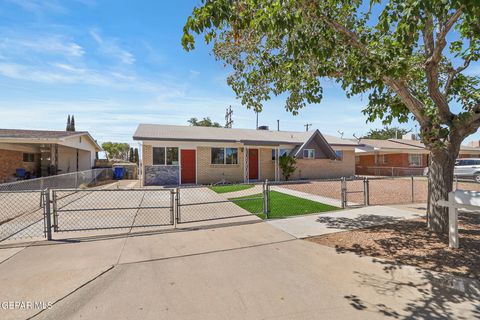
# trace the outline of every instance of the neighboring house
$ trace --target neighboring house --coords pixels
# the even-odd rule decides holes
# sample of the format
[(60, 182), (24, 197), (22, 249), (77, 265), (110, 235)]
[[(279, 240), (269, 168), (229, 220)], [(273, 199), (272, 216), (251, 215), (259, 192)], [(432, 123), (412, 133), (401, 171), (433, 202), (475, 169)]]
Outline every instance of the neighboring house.
[[(413, 139), (408, 135), (402, 139), (390, 139), (386, 140), (374, 139), (360, 139), (359, 144), (355, 149), (356, 175), (363, 175), (398, 176), (415, 175), (422, 175), (425, 167), (428, 167), (429, 157), (429, 152), (421, 141)], [(480, 157), (480, 148), (462, 145), (459, 156), (460, 158), (473, 157)]]
[(296, 170), (290, 179), (311, 179), (353, 176), (355, 172), (354, 153), (356, 142), (323, 135), (318, 130), (306, 132), (295, 132), (243, 129), (140, 124), (135, 133), (133, 139), (142, 142), (142, 163), (143, 181), (145, 185), (206, 184), (224, 182), (244, 182), (262, 180), (283, 180), (279, 165), (279, 155), (288, 154), (297, 158)]
[(94, 166), (96, 156), (96, 152), (101, 151), (100, 147), (88, 132), (56, 131), (28, 130), (6, 129), (0, 129), (0, 182), (7, 182), (17, 180), (17, 173), (23, 171), (27, 176), (34, 177), (46, 176), (90, 169)]

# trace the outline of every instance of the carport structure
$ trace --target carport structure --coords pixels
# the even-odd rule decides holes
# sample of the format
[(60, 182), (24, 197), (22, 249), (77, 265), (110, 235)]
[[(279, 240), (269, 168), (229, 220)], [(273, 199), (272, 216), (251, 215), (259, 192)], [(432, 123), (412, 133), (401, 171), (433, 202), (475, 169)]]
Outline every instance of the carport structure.
[(41, 177), (91, 169), (94, 165), (97, 152), (102, 150), (93, 138), (88, 132), (60, 131), (32, 130), (6, 129), (0, 129), (0, 159), (2, 162), (0, 169), (0, 183), (9, 181), (15, 179), (16, 169), (23, 169), (31, 174), (31, 176)]

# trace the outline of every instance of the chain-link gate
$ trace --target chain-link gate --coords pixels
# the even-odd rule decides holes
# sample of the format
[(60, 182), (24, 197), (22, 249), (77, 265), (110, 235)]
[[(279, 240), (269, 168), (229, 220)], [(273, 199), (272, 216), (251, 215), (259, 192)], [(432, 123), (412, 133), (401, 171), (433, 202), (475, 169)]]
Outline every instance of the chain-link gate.
[[(263, 214), (267, 213), (265, 201), (266, 184), (247, 184), (223, 185), (220, 187), (232, 188), (233, 191), (238, 187), (237, 191), (222, 193), (215, 192), (215, 186), (189, 186), (181, 187), (176, 189), (176, 204), (177, 224), (185, 223), (234, 218)], [(246, 189), (240, 187), (250, 185), (253, 187)]]
[(96, 190), (52, 190), (52, 197), (53, 217), (52, 226), (55, 232), (131, 228), (154, 227), (174, 225), (174, 208), (175, 202), (173, 189), (98, 189)]

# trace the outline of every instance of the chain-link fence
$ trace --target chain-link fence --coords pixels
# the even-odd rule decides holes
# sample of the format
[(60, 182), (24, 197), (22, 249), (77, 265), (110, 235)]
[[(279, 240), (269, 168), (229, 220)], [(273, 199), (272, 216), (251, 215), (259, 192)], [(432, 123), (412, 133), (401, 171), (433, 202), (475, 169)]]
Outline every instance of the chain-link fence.
[(177, 215), (178, 223), (197, 222), (211, 220), (232, 218), (253, 215), (261, 215), (265, 213), (264, 205), (266, 188), (264, 183), (260, 184), (230, 184), (206, 186), (181, 187), (176, 190), (177, 195)]
[(98, 189), (94, 190), (52, 190), (53, 210), (53, 227), (56, 232), (65, 231), (74, 231), (108, 229), (165, 226), (174, 224), (174, 195), (171, 189)]
[(0, 191), (0, 241), (17, 239), (34, 238), (43, 237), (45, 229), (44, 222), (44, 200), (42, 191)]
[(56, 189), (79, 188), (86, 187), (84, 188), (95, 186), (104, 183), (113, 179), (113, 171), (109, 168), (103, 168), (101, 169), (97, 169), (75, 172), (40, 178), (24, 180), (10, 183), (0, 184), (0, 191), (11, 191), (34, 190)]
[(357, 175), (370, 176), (398, 177), (421, 176), (425, 174), (425, 167), (402, 167), (380, 166), (360, 166), (356, 165), (355, 170)]

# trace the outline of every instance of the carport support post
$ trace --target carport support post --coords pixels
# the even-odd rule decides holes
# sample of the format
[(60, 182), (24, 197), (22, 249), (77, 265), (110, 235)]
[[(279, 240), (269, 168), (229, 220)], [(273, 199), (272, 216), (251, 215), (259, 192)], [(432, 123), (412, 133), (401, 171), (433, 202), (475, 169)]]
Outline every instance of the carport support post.
[(449, 219), (449, 247), (452, 248), (459, 248), (458, 224), (458, 209), (455, 205), (454, 193), (450, 192), (448, 197), (449, 207), (448, 205)]
[(52, 236), (51, 215), (50, 204), (51, 206), (50, 197), (50, 191), (51, 190), (48, 189), (44, 190), (44, 198), (45, 196), (44, 204), (44, 208), (46, 231), (45, 229), (46, 233), (47, 240), (52, 240)]

